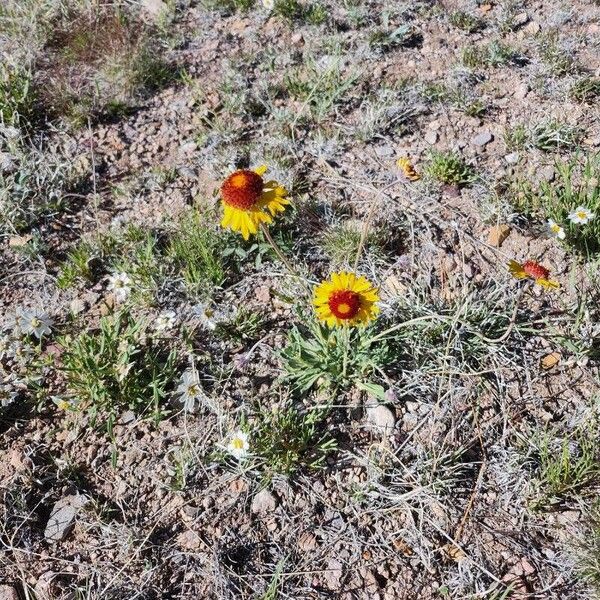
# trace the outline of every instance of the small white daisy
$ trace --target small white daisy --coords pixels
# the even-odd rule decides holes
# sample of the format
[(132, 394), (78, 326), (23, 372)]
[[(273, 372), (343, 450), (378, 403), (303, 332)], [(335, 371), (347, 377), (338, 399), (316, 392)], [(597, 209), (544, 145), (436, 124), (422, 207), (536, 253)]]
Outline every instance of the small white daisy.
[(49, 335), (51, 332), (51, 327), (54, 321), (44, 312), (36, 309), (30, 310), (17, 309), (16, 324), (21, 333), (28, 335), (34, 334), (39, 340), (44, 335)]
[(108, 291), (112, 291), (117, 301), (122, 302), (130, 295), (132, 282), (130, 277), (126, 273), (122, 272), (113, 274), (109, 279), (107, 289)]
[(245, 458), (249, 453), (249, 449), (248, 434), (238, 429), (231, 437), (227, 447), (228, 452), (238, 460)]
[(171, 329), (175, 324), (177, 319), (175, 311), (165, 311), (156, 318), (154, 324), (154, 328), (156, 332), (162, 332)]
[(182, 375), (180, 384), (175, 392), (179, 395), (179, 400), (183, 405), (184, 412), (193, 412), (195, 408), (196, 403), (201, 401), (205, 396), (200, 383), (197, 371), (194, 369), (187, 369)]
[(577, 224), (586, 224), (594, 218), (595, 214), (589, 209), (583, 206), (579, 206), (569, 214), (569, 219), (572, 223)]
[(566, 236), (564, 228), (557, 223), (552, 219), (548, 219), (547, 223), (550, 233), (559, 239), (564, 240)]
[(193, 307), (194, 315), (199, 318), (201, 326), (211, 331), (215, 330), (216, 327), (219, 321), (217, 314), (208, 304), (204, 303), (199, 303)]

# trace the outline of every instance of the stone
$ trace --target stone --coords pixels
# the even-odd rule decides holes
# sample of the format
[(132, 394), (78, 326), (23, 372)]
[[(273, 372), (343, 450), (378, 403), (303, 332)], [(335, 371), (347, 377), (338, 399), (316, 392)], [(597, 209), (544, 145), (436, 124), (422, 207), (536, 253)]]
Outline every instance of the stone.
[(87, 497), (80, 495), (69, 495), (56, 502), (52, 510), (51, 515), (47, 523), (44, 534), (46, 540), (50, 542), (56, 542), (63, 541), (69, 534), (73, 528), (75, 519), (80, 510), (87, 502)]
[(518, 163), (520, 156), (518, 152), (514, 152), (508, 154), (504, 156), (504, 160), (509, 164), (514, 165)]
[(475, 146), (484, 147), (494, 139), (492, 133), (486, 130), (487, 131), (483, 131), (474, 137), (472, 141)]
[(273, 512), (277, 506), (277, 499), (267, 489), (263, 489), (254, 496), (251, 506), (251, 512), (257, 514), (265, 514)]
[(4, 584), (0, 584), (0, 600), (20, 600), (16, 589), (12, 585)]
[(367, 405), (366, 410), (366, 415), (368, 424), (372, 429), (385, 434), (390, 434), (394, 429), (396, 421), (394, 414), (389, 408), (381, 404), (373, 404), (374, 400), (371, 400), (371, 404)]
[(526, 12), (522, 12), (517, 14), (513, 17), (513, 24), (515, 28), (517, 27), (521, 27), (526, 24), (529, 20), (529, 16)]
[(141, 0), (141, 8), (154, 17), (157, 17), (164, 13), (167, 9), (167, 4), (162, 0)]
[(526, 83), (521, 83), (515, 88), (514, 97), (517, 99), (523, 99), (526, 97), (530, 90), (529, 85)]
[(510, 235), (511, 229), (508, 225), (504, 224), (499, 224), (501, 225), (492, 226), (488, 233), (488, 244), (500, 248), (509, 235)]
[(434, 131), (429, 131), (425, 134), (424, 138), (427, 143), (431, 145), (435, 144), (438, 140), (438, 133)]
[(537, 34), (541, 29), (541, 27), (539, 23), (535, 21), (530, 21), (523, 29), (523, 31), (527, 34), (531, 36), (533, 36)]
[(341, 579), (343, 574), (342, 565), (339, 561), (334, 559), (330, 559), (327, 564), (324, 576), (327, 587), (331, 590), (339, 590), (341, 586)]
[(80, 298), (76, 298), (71, 301), (69, 306), (70, 310), (70, 311), (73, 315), (77, 315), (81, 313), (85, 310), (86, 306), (85, 301)]

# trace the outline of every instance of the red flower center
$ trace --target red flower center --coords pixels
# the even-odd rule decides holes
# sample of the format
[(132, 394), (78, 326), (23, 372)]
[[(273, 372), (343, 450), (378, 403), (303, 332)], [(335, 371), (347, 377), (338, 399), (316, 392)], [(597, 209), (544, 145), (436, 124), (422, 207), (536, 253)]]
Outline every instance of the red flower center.
[(526, 261), (522, 266), (525, 273), (530, 277), (534, 279), (548, 279), (549, 275), (549, 270), (544, 267), (538, 263), (534, 261)]
[(263, 189), (263, 178), (255, 172), (250, 170), (238, 170), (227, 177), (221, 188), (221, 193), (223, 201), (227, 204), (237, 209), (246, 210), (254, 206), (256, 202), (260, 199)]
[(339, 290), (334, 292), (329, 296), (328, 305), (332, 313), (339, 319), (346, 320), (356, 317), (360, 309), (360, 295), (356, 292), (349, 290)]

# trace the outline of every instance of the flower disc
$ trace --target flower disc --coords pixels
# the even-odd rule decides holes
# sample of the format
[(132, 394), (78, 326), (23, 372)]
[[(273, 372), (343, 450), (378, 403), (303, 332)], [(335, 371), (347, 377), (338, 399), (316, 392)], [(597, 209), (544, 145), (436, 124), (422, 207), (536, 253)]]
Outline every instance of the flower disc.
[(331, 312), (339, 319), (345, 320), (355, 318), (359, 311), (361, 302), (360, 296), (357, 292), (350, 290), (338, 290), (333, 292), (329, 298), (328, 303)]
[(550, 275), (549, 270), (544, 267), (538, 263), (534, 261), (526, 261), (522, 266), (524, 272), (530, 277), (534, 279), (548, 279), (549, 275)]
[(242, 210), (247, 210), (253, 207), (261, 197), (263, 190), (263, 179), (261, 175), (251, 170), (238, 170), (233, 173), (226, 179), (221, 188), (221, 193), (223, 201), (230, 206)]

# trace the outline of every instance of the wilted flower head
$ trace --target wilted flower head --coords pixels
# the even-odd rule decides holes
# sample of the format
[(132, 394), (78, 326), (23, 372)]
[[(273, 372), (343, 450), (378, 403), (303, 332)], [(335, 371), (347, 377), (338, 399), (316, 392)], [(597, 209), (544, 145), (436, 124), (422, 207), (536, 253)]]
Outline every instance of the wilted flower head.
[(516, 279), (530, 279), (534, 280), (536, 284), (548, 289), (557, 289), (560, 287), (559, 283), (549, 280), (550, 273), (548, 269), (544, 267), (540, 264), (534, 261), (528, 260), (521, 264), (516, 261), (511, 260), (508, 265), (509, 271)]
[(572, 223), (577, 224), (585, 224), (592, 220), (596, 215), (588, 208), (583, 206), (579, 206), (569, 214), (569, 219)]
[(110, 276), (108, 282), (107, 290), (113, 292), (115, 298), (118, 302), (122, 302), (130, 295), (132, 282), (129, 276), (123, 272), (117, 273)]
[(35, 309), (28, 310), (18, 309), (16, 316), (16, 325), (20, 332), (26, 335), (33, 335), (39, 339), (44, 335), (49, 335), (51, 332), (51, 328), (53, 321), (45, 312)]
[(233, 433), (227, 446), (228, 452), (238, 460), (245, 458), (249, 453), (249, 449), (248, 434), (240, 430)]
[(241, 233), (246, 241), (251, 234), (256, 234), (261, 223), (268, 225), (271, 224), (275, 215), (279, 212), (283, 212), (289, 203), (287, 199), (287, 190), (275, 181), (264, 181), (263, 176), (268, 168), (264, 165), (253, 170), (244, 169), (236, 171), (227, 177), (221, 187), (221, 197), (224, 211), (221, 226)]
[(216, 327), (220, 319), (215, 310), (207, 303), (198, 303), (193, 307), (193, 311), (194, 315), (198, 318), (202, 327), (211, 331), (215, 330)]
[(196, 404), (201, 402), (204, 397), (204, 393), (201, 386), (197, 371), (191, 367), (182, 374), (181, 381), (176, 391), (179, 397), (179, 401), (183, 404), (184, 411), (188, 412), (192, 412), (195, 410)]

